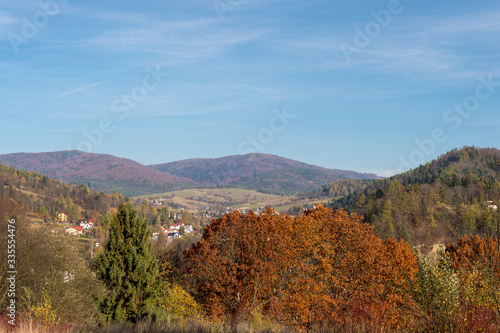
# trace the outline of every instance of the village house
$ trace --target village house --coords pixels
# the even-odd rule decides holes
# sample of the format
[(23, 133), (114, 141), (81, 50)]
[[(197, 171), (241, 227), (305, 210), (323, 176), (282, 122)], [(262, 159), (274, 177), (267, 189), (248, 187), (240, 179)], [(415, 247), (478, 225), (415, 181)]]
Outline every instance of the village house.
[(154, 232), (149, 238), (154, 241), (157, 241), (159, 237), (159, 232)]
[(83, 227), (81, 226), (70, 226), (69, 229), (73, 229), (76, 230), (76, 235), (82, 235), (83, 233)]
[(180, 228), (184, 226), (184, 223), (182, 222), (174, 224), (173, 223), (170, 227), (170, 229), (179, 230), (180, 230)]
[(94, 223), (95, 222), (91, 219), (87, 220), (82, 220), (77, 223), (77, 226), (79, 226), (83, 227), (84, 232), (85, 231), (89, 230), (93, 228)]
[(170, 232), (172, 233), (168, 233), (168, 237), (166, 238), (171, 239), (176, 239), (180, 238), (180, 236), (178, 232)]
[(154, 200), (150, 200), (149, 203), (155, 207), (159, 207), (163, 206), (165, 199), (152, 199)]
[(62, 212), (59, 212), (57, 216), (59, 221), (64, 223), (67, 222), (68, 222), (68, 215), (66, 213)]
[(75, 235), (77, 234), (77, 230), (73, 228), (69, 227), (65, 229), (65, 232), (71, 235)]

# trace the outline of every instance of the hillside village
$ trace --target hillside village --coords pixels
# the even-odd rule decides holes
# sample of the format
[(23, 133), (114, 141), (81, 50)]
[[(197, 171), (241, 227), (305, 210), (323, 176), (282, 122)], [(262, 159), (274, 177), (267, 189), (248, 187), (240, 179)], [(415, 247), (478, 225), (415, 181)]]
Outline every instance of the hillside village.
[[(57, 213), (57, 222), (67, 234), (76, 236), (87, 235), (92, 231), (94, 227), (100, 227), (100, 222), (95, 222), (91, 219), (86, 219), (80, 220), (73, 225), (68, 222), (68, 215), (64, 212)], [(181, 238), (185, 235), (194, 233), (193, 226), (180, 222), (171, 224), (168, 228), (161, 226), (160, 232), (153, 232), (149, 239), (154, 241), (158, 240), (160, 233), (164, 234), (169, 239), (177, 239)], [(174, 214), (174, 220), (178, 220), (182, 219), (183, 214)], [(97, 247), (101, 244), (101, 240), (97, 239), (95, 245)]]

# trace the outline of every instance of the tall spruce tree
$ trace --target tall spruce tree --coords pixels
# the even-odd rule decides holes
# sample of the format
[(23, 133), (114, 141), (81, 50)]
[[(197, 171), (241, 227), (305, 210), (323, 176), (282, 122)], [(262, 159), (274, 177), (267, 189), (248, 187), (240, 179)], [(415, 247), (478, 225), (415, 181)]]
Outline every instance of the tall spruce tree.
[(117, 213), (113, 218), (111, 223), (108, 242), (104, 245), (104, 251), (95, 259), (94, 268), (98, 277), (103, 281), (108, 290), (108, 294), (100, 302), (100, 309), (104, 322), (136, 322), (140, 319), (153, 316), (157, 299), (161, 295), (163, 287), (161, 280), (157, 278), (158, 272), (157, 261), (152, 252), (151, 246), (148, 242), (148, 232), (147, 225), (142, 217), (138, 217), (137, 212), (129, 202), (128, 204), (121, 204)]

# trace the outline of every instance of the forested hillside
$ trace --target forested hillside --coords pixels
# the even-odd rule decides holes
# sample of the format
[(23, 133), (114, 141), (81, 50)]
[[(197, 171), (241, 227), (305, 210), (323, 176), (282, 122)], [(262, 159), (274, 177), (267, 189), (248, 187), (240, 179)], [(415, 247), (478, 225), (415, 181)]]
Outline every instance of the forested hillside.
[(319, 189), (300, 195), (301, 198), (305, 198), (310, 199), (330, 197), (331, 198), (337, 198), (341, 197), (346, 196), (358, 190), (362, 190), (377, 180), (373, 179), (346, 179), (324, 185)]
[(125, 200), (124, 196), (118, 193), (108, 194), (89, 189), (86, 185), (74, 186), (59, 182), (39, 173), (20, 170), (0, 164), (0, 196), (7, 198), (11, 198), (21, 205), (26, 212), (45, 218), (50, 218), (55, 219), (58, 212), (66, 212), (72, 220), (76, 220), (82, 216), (88, 218), (96, 218), (108, 212), (110, 208), (116, 207)]
[(500, 151), (496, 149), (483, 149), (472, 147), (464, 147), (446, 153), (435, 160), (410, 171), (386, 179), (378, 180), (365, 188), (359, 188), (348, 196), (332, 201), (329, 206), (336, 209), (341, 207), (365, 216), (365, 221), (375, 226), (377, 232), (384, 238), (391, 237), (401, 238), (414, 244), (454, 241), (465, 234), (472, 235), (491, 236), (497, 233), (499, 189), (499, 173)]

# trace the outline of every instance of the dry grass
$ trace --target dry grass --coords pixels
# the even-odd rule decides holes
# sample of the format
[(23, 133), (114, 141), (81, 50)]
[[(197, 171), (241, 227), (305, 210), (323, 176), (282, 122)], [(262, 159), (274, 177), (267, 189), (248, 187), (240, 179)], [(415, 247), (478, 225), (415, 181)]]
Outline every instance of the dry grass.
[(251, 322), (241, 322), (233, 326), (223, 322), (206, 321), (202, 319), (195, 319), (188, 321), (181, 322), (169, 320), (163, 322), (155, 323), (148, 321), (141, 322), (133, 326), (129, 326), (122, 324), (113, 324), (105, 327), (99, 326), (85, 326), (67, 325), (47, 328), (26, 317), (14, 327), (5, 323), (0, 326), (0, 333), (8, 332), (17, 333), (49, 333), (47, 332), (63, 333), (153, 333), (234, 333), (238, 332), (245, 333), (269, 333), (273, 332), (280, 333), (291, 332), (291, 330), (280, 328), (279, 325), (271, 324), (258, 324)]

